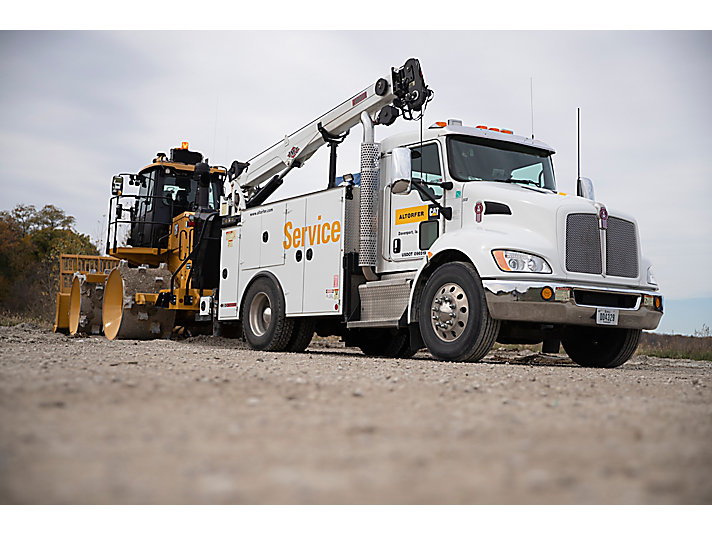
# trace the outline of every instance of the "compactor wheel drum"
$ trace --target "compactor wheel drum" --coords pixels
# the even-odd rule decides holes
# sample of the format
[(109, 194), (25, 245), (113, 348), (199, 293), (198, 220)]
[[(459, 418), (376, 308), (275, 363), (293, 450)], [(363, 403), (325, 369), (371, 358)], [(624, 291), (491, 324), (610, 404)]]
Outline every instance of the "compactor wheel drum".
[(73, 280), (70, 294), (69, 317), (69, 332), (72, 336), (78, 333), (91, 334), (100, 334), (102, 330), (102, 311), (104, 288), (104, 282), (94, 282), (88, 281), (86, 275), (76, 275)]
[(478, 274), (472, 265), (462, 262), (453, 262), (439, 266), (427, 281), (421, 298), (419, 312), (419, 325), (422, 338), (431, 353), (439, 359), (454, 361), (477, 361), (483, 358), (492, 347), (499, 332), (500, 322), (491, 317), (488, 310), (482, 285)]
[(106, 283), (103, 307), (103, 325), (105, 334), (108, 339), (143, 339), (168, 338), (172, 332), (175, 320), (175, 311), (155, 306), (149, 296), (158, 294), (161, 289), (169, 289), (170, 285), (171, 273), (164, 264), (157, 268), (149, 268), (145, 266), (130, 268), (126, 262), (121, 262), (120, 266), (111, 271)]

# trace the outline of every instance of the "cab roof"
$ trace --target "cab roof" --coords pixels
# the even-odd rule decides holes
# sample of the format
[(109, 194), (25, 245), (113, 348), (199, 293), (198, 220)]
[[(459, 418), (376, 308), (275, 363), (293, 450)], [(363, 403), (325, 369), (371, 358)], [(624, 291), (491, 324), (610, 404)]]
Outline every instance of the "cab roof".
[[(470, 137), (497, 140), (523, 146), (536, 148), (554, 154), (555, 150), (544, 142), (519, 135), (481, 128), (464, 126), (457, 124), (446, 124), (448, 125), (430, 127), (423, 130), (422, 135), (423, 142), (430, 141), (448, 135), (461, 135)], [(381, 143), (383, 150), (387, 152), (398, 146), (404, 146), (419, 143), (421, 139), (419, 130), (392, 135), (384, 139)]]

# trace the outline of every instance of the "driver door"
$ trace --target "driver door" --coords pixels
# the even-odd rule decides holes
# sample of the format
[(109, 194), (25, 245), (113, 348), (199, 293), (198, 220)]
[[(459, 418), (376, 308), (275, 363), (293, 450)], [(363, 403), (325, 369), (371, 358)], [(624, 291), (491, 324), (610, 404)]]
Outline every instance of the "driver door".
[[(390, 194), (390, 219), (389, 252), (392, 261), (411, 261), (425, 256), (428, 250), (440, 233), (440, 217), (439, 208), (414, 187), (408, 195)], [(442, 182), (442, 169), (439, 144), (435, 141), (422, 145), (410, 146), (411, 154), (412, 177), (421, 179), (426, 182)], [(435, 185), (426, 185), (434, 197), (440, 201), (443, 194), (442, 188)]]

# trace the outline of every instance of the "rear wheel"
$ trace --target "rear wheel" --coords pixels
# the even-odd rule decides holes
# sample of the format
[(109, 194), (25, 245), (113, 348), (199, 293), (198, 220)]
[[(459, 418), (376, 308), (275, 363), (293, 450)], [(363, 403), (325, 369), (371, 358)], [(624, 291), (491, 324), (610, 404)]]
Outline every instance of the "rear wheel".
[(312, 318), (295, 318), (292, 334), (286, 347), (284, 350), (287, 352), (304, 352), (309, 345), (313, 337), (315, 329), (315, 320)]
[(500, 322), (491, 317), (488, 310), (482, 285), (478, 274), (472, 265), (462, 262), (453, 262), (439, 266), (428, 280), (423, 291), (419, 307), (419, 325), (422, 338), (429, 351), (438, 359), (452, 361), (477, 361), (483, 358), (493, 346), (500, 328)]
[(408, 331), (404, 330), (384, 329), (364, 329), (356, 332), (356, 338), (355, 343), (361, 350), (365, 354), (371, 356), (381, 356), (390, 358), (397, 357), (408, 357), (413, 354), (408, 355), (409, 345)]
[(281, 351), (285, 349), (290, 339), (293, 329), (293, 320), (286, 318), (284, 298), (281, 291), (271, 279), (262, 276), (252, 284), (247, 292), (241, 314), (241, 319), (246, 340), (250, 348), (257, 350), (272, 351)]
[(634, 353), (640, 340), (641, 330), (593, 327), (569, 327), (562, 339), (562, 344), (569, 357), (578, 364), (585, 367), (610, 368), (618, 367), (627, 361)]

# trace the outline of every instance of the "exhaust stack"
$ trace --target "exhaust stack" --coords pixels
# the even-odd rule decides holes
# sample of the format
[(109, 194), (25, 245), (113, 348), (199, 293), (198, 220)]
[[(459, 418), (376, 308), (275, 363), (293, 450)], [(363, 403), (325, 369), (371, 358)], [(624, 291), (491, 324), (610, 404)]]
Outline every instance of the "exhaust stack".
[(360, 206), (359, 216), (360, 220), (359, 231), (359, 265), (362, 269), (367, 280), (376, 280), (377, 276), (372, 272), (376, 264), (377, 236), (378, 177), (379, 173), (379, 166), (380, 144), (374, 142), (374, 126), (370, 115), (364, 111), (361, 115), (361, 122), (363, 126), (363, 141), (361, 145), (361, 165)]

